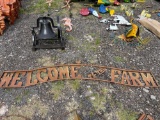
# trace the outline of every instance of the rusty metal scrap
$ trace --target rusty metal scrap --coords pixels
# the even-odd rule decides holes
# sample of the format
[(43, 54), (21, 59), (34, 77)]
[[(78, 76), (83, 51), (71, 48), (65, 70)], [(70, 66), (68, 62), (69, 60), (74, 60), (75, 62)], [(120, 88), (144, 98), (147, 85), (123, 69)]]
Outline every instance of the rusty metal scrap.
[(146, 115), (144, 112), (143, 115), (142, 113), (138, 120), (154, 120), (150, 115)]
[(66, 64), (62, 65), (56, 65), (52, 67), (47, 67), (30, 70), (9, 71), (4, 71), (0, 79), (0, 87), (5, 88), (11, 88), (32, 86), (41, 83), (53, 81), (62, 80), (73, 80), (77, 79), (86, 80), (94, 80), (103, 82), (107, 82), (119, 84), (128, 86), (145, 87), (159, 87), (159, 86), (151, 72), (147, 71), (128, 70), (110, 67), (104, 66), (85, 64)]
[(0, 116), (0, 120), (7, 119), (11, 118), (10, 119), (17, 117), (15, 118), (19, 119), (18, 118), (21, 120), (21, 119), (24, 120), (31, 120), (31, 119), (26, 117), (22, 115), (6, 115), (4, 116)]
[(88, 75), (89, 79), (90, 77), (95, 78), (96, 78), (97, 75), (99, 75), (103, 74), (106, 70), (102, 68), (101, 70), (101, 68), (97, 70)]
[(4, 33), (3, 32), (6, 27), (5, 23), (4, 18), (7, 18), (8, 19), (10, 24), (13, 24), (16, 19), (18, 18), (18, 14), (21, 4), (21, 0), (0, 0), (0, 35)]
[(0, 35), (3, 34), (4, 29), (6, 28), (4, 19), (6, 18), (2, 15), (3, 13), (2, 12), (2, 8), (0, 8)]

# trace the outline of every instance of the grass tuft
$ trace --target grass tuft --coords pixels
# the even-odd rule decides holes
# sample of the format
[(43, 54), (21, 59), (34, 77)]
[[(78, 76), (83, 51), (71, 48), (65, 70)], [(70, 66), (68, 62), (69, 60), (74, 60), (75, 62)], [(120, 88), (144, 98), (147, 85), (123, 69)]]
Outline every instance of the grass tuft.
[(114, 58), (115, 62), (125, 62), (125, 61), (122, 57), (118, 56), (115, 56)]
[(118, 114), (119, 120), (137, 120), (137, 114), (133, 112), (130, 112), (124, 109), (120, 109), (118, 112)]
[(58, 100), (61, 95), (62, 91), (63, 90), (65, 86), (64, 81), (57, 81), (52, 83), (52, 87), (50, 91), (50, 93), (54, 94), (53, 97), (55, 100)]

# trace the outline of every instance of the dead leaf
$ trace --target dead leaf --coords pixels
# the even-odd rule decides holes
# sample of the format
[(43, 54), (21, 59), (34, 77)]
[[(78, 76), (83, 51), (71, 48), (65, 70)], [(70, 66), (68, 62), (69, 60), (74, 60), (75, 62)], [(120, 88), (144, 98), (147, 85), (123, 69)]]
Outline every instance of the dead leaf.
[(124, 41), (126, 41), (127, 38), (126, 37), (123, 33), (122, 35), (120, 35), (117, 37)]
[(76, 111), (75, 113), (74, 120), (82, 120), (78, 114), (77, 113)]

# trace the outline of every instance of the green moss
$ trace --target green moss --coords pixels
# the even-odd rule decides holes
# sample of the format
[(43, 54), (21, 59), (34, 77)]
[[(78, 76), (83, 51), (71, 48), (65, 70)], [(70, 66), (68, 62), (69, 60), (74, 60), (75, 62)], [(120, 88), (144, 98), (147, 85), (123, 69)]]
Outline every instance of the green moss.
[(45, 72), (41, 72), (41, 74), (40, 74), (43, 79), (45, 77), (49, 75)]
[(114, 112), (110, 112), (109, 115), (107, 112), (105, 116), (109, 116), (107, 115), (111, 116), (115, 116), (119, 119), (117, 120), (137, 120), (138, 113), (136, 112), (130, 111), (132, 110), (126, 109), (124, 108), (122, 103), (114, 100), (113, 98), (107, 98), (107, 102), (111, 104), (110, 105)]
[(95, 42), (96, 45), (99, 45), (101, 42), (101, 40), (97, 38)]
[(67, 40), (76, 41), (76, 38), (74, 36), (71, 35), (67, 38), (69, 39)]
[(62, 93), (63, 88), (64, 90), (65, 84), (64, 86), (64, 81), (57, 81), (53, 83), (52, 82), (52, 87), (50, 91), (49, 92), (53, 94), (53, 99), (58, 100)]
[(93, 111), (89, 111), (89, 115), (92, 116), (96, 113)]
[[(58, 17), (59, 16), (63, 15), (67, 17), (68, 16), (69, 18), (69, 12), (70, 14), (69, 10), (66, 9), (68, 8), (63, 8), (65, 9), (60, 9), (57, 13)], [(62, 4), (62, 6), (63, 6), (63, 5)]]
[(91, 100), (91, 102), (96, 111), (102, 110), (105, 111), (106, 95), (105, 97), (105, 95), (101, 95), (99, 93), (93, 94), (92, 98), (93, 97), (95, 97), (95, 99), (93, 100)]
[(102, 88), (100, 92), (104, 95), (106, 95), (108, 93), (108, 89), (106, 88)]
[(17, 95), (15, 99), (16, 104), (17, 103), (20, 103), (22, 101), (22, 97), (24, 96), (21, 95)]
[(73, 81), (69, 81), (69, 86), (75, 91), (79, 89), (80, 87), (80, 82), (82, 81), (78, 80), (71, 80)]
[(31, 13), (44, 13), (48, 8), (48, 6), (45, 2), (45, 0), (40, 0), (38, 1), (34, 4), (33, 4), (25, 10), (28, 12)]
[(94, 43), (86, 42), (85, 43), (80, 46), (79, 45), (79, 50), (81, 50), (85, 52), (91, 51), (95, 52), (97, 49), (97, 47)]
[(53, 61), (54, 59), (50, 57), (46, 56), (42, 56), (44, 57), (40, 58), (37, 60), (39, 64), (42, 64), (44, 66), (53, 66), (54, 65)]
[(99, 44), (100, 46), (101, 40), (97, 35), (96, 33), (96, 35), (91, 33), (91, 34), (84, 35), (85, 41), (84, 40), (83, 45), (82, 43), (79, 47), (79, 49), (85, 52), (92, 51), (92, 52), (96, 52), (98, 48)]
[(70, 99), (72, 100), (65, 105), (65, 109), (70, 112), (77, 109), (80, 105), (79, 104), (75, 99)]
[(128, 111), (125, 109), (121, 109), (117, 112), (119, 120), (137, 120), (137, 114), (133, 112)]
[(33, 82), (36, 78), (36, 71), (34, 71), (32, 75), (32, 80)]
[(4, 90), (6, 91), (5, 92), (9, 93), (10, 92), (14, 89), (12, 88), (8, 88)]
[(21, 8), (20, 7), (20, 12), (19, 10), (20, 14), (24, 14), (25, 13), (25, 9)]
[(103, 110), (104, 112), (106, 108), (105, 107), (106, 101), (107, 103), (106, 96), (106, 95), (108, 91), (108, 89), (104, 88), (102, 88), (99, 93), (96, 93), (91, 96), (95, 98), (94, 100), (91, 100), (91, 102), (96, 111)]
[(28, 90), (24, 90), (23, 93), (24, 96), (28, 96), (30, 93), (30, 91)]
[(16, 103), (20, 103), (22, 101), (23, 97), (28, 96), (30, 92), (29, 90), (24, 90), (23, 92), (15, 97), (15, 101)]
[(117, 7), (118, 6), (114, 7), (115, 13), (116, 15), (116, 12), (121, 12), (119, 13), (123, 12), (120, 7), (121, 6)]
[(58, 8), (60, 3), (61, 2), (63, 1), (59, 0), (53, 0), (53, 3), (52, 1), (50, 8), (46, 2), (46, 0), (38, 0), (35, 2), (36, 1), (32, 1), (30, 6), (29, 6), (25, 9), (23, 9), (23, 13), (44, 13), (48, 11), (50, 9), (60, 9)]
[[(7, 115), (21, 115), (23, 116), (31, 119), (32, 117), (35, 113), (35, 112), (39, 114), (42, 118), (45, 118), (48, 112), (49, 108), (48, 106), (41, 101), (40, 101), (38, 96), (33, 96), (32, 98), (28, 100), (27, 104), (22, 106), (17, 106), (13, 105), (10, 107), (8, 112)], [(23, 119), (19, 117), (14, 116), (10, 118), (5, 118), (2, 120), (23, 120)], [(15, 112), (16, 110), (16, 114)]]
[(114, 103), (116, 106), (116, 108), (118, 108), (116, 113), (118, 118), (120, 119), (118, 120), (137, 120), (137, 117), (138, 113), (132, 111), (132, 113), (129, 109), (125, 109), (122, 104), (123, 103), (118, 102), (114, 102)]
[[(93, 33), (88, 34), (93, 37), (91, 38), (96, 38), (97, 34)], [(86, 27), (87, 27), (87, 26), (86, 25)], [(97, 32), (98, 32), (98, 31), (97, 30)]]
[(123, 58), (119, 56), (115, 56), (114, 59), (115, 62), (125, 62), (125, 60)]

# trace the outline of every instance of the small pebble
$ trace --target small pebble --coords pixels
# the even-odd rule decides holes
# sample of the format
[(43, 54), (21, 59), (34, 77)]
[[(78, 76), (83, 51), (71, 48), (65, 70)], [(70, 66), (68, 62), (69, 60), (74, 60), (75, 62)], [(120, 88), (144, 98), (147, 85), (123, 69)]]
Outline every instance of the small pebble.
[(156, 100), (156, 96), (152, 95), (150, 96), (152, 100)]
[(148, 90), (144, 88), (143, 87), (143, 91), (147, 93), (149, 93), (149, 90)]
[(95, 97), (94, 96), (89, 98), (92, 100), (95, 100)]

